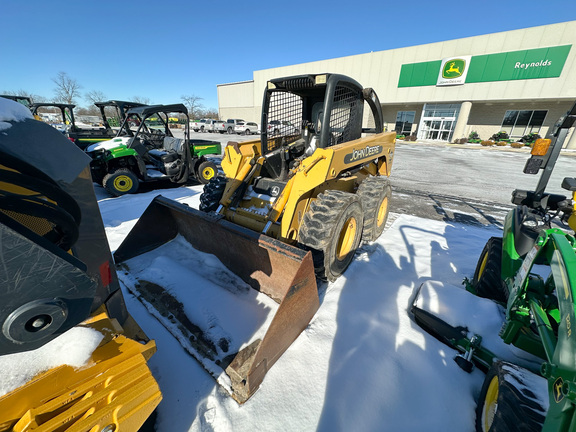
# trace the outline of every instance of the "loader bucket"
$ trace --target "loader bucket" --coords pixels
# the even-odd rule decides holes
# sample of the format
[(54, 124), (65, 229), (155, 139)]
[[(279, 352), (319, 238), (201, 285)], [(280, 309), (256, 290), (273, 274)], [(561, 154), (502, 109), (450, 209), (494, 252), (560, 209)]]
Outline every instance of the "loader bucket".
[[(158, 195), (114, 254), (120, 278), (148, 309), (234, 398), (238, 403), (243, 403), (257, 390), (268, 370), (306, 327), (319, 307), (319, 301), (311, 253), (294, 247), (229, 222), (218, 215), (205, 213)], [(215, 264), (214, 256), (221, 262)]]

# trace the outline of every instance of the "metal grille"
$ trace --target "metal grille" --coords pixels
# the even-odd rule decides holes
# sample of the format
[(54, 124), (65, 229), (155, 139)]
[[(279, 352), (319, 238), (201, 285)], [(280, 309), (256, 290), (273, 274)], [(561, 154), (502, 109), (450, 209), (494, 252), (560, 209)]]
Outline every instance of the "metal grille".
[(330, 116), (330, 130), (333, 140), (329, 145), (337, 144), (360, 138), (362, 127), (362, 122), (363, 100), (361, 92), (356, 89), (352, 89), (345, 86), (337, 86), (335, 91), (333, 107)]
[(282, 91), (275, 91), (270, 95), (270, 99), (268, 111), (268, 124), (262, 126), (266, 127), (267, 139), (266, 151), (271, 151), (281, 146), (283, 141), (290, 141), (291, 138), (296, 139), (300, 134), (300, 127), (302, 123), (303, 101), (301, 96), (295, 94)]

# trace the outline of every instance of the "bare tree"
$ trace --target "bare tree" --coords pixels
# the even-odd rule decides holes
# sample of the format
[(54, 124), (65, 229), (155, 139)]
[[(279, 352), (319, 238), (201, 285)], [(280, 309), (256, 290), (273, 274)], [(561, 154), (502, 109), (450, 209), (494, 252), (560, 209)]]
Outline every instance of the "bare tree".
[(219, 115), (218, 110), (217, 110), (213, 108), (207, 108), (209, 109), (205, 109), (199, 110), (199, 117), (204, 118), (218, 119)]
[(55, 98), (57, 102), (72, 104), (75, 104), (75, 99), (80, 96), (80, 90), (82, 87), (75, 79), (71, 78), (64, 72), (59, 72), (56, 78), (51, 79), (56, 85), (55, 94)]
[(134, 102), (140, 103), (146, 105), (151, 105), (152, 103), (150, 99), (146, 97), (134, 96), (130, 99)]
[(198, 102), (204, 98), (202, 98), (195, 95), (182, 95), (181, 98), (186, 106), (188, 110), (189, 114), (191, 118), (199, 118), (202, 116), (202, 112), (203, 106)]
[(1, 94), (17, 96), (25, 97), (29, 97), (34, 102), (47, 102), (47, 98), (43, 97), (44, 96), (37, 95), (22, 89), (16, 90), (18, 91), (6, 90), (0, 92)]
[(102, 92), (97, 90), (93, 90), (86, 93), (85, 92), (84, 99), (86, 100), (92, 104), (99, 102), (106, 101), (107, 99), (106, 95)]

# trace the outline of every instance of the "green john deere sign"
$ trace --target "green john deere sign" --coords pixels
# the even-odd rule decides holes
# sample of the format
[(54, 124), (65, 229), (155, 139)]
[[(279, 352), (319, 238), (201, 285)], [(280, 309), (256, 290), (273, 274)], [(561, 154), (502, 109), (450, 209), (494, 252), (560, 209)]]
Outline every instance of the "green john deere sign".
[(466, 61), (462, 59), (451, 59), (450, 61), (446, 62), (442, 70), (442, 77), (446, 79), (452, 79), (461, 77), (465, 69), (466, 65)]
[[(472, 83), (499, 81), (518, 80), (559, 77), (562, 71), (572, 45), (559, 46), (474, 56), (470, 57), (469, 65), (465, 61), (466, 57), (457, 57), (449, 59), (409, 64), (402, 65), (399, 79), (398, 87), (407, 87)], [(452, 82), (441, 82), (442, 78)], [(462, 80), (462, 82), (456, 82), (451, 80)]]

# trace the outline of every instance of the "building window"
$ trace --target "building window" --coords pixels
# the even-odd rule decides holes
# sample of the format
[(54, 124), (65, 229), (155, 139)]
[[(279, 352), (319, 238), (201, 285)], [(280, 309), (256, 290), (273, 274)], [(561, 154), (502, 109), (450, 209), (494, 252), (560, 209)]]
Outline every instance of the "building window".
[(538, 134), (548, 111), (544, 110), (537, 110), (533, 111), (527, 110), (507, 110), (502, 123), (501, 130), (507, 132), (511, 138), (520, 138), (525, 135), (533, 132)]
[(412, 130), (412, 124), (414, 123), (415, 115), (415, 111), (398, 111), (395, 126), (395, 130), (397, 134), (402, 135), (410, 135)]

